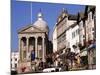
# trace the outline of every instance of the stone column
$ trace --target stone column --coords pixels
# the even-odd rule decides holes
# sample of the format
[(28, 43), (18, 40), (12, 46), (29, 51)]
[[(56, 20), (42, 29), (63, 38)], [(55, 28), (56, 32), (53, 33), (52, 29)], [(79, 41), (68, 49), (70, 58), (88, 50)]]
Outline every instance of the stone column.
[(23, 55), (23, 41), (21, 39), (21, 56), (22, 62), (24, 58)]
[(35, 55), (36, 59), (38, 56), (37, 44), (37, 37), (35, 37)]
[(45, 62), (45, 38), (43, 36), (42, 41), (42, 51), (43, 49), (42, 58), (43, 62)]
[(29, 54), (30, 56), (29, 51), (29, 37), (27, 37), (26, 45), (27, 43), (26, 48), (26, 54), (27, 56), (26, 57), (28, 61), (29, 59)]
[(19, 46), (19, 51), (20, 61), (22, 61), (22, 58), (21, 54), (22, 56), (21, 45), (21, 38), (18, 39), (18, 46), (19, 44), (18, 48)]

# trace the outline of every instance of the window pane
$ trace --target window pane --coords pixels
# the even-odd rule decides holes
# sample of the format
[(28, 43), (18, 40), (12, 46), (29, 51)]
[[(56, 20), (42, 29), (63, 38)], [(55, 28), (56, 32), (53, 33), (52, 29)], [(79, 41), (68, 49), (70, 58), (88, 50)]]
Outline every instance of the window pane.
[(15, 68), (17, 68), (17, 64), (15, 64)]

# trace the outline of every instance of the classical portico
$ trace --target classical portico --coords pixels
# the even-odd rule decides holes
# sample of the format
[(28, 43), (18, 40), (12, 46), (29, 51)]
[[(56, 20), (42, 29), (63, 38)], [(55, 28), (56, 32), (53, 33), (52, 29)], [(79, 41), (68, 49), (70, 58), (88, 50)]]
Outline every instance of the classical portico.
[(19, 35), (20, 39), (19, 37), (19, 45), (20, 57), (21, 61), (30, 61), (31, 59), (31, 52), (34, 51), (35, 53), (35, 58), (42, 58), (42, 59), (45, 63), (45, 57), (46, 53), (45, 44), (46, 44), (45, 39), (45, 34), (43, 33), (38, 33), (36, 34), (29, 34), (31, 35), (27, 34), (26, 35), (26, 36), (22, 34)]

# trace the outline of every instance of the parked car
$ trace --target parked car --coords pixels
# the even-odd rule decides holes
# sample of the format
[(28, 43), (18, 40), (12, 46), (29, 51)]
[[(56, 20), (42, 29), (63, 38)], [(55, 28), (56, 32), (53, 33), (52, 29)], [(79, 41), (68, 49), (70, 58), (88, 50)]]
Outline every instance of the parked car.
[(49, 68), (43, 69), (43, 72), (59, 72), (63, 69), (56, 67), (52, 68)]

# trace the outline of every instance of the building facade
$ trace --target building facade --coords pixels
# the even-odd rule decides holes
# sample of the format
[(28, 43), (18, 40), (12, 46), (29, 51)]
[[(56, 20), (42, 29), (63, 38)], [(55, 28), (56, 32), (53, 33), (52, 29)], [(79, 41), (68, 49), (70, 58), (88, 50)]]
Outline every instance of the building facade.
[(13, 71), (17, 70), (18, 66), (19, 56), (19, 52), (11, 52), (11, 70), (15, 70)]
[(95, 69), (96, 67), (96, 8), (92, 6), (87, 6), (85, 10), (86, 13), (84, 14), (87, 15), (85, 22), (85, 27), (86, 25), (85, 29), (86, 27), (86, 44), (88, 48), (88, 54), (87, 52), (88, 56), (88, 69)]
[(57, 50), (57, 30), (56, 23), (54, 28), (53, 35), (53, 40), (52, 38), (53, 46), (53, 52), (56, 52)]
[[(68, 49), (70, 46), (71, 50), (72, 51), (73, 51), (72, 46), (73, 45), (77, 43), (79, 43), (79, 25), (77, 23), (77, 15), (68, 14), (68, 13), (64, 8), (63, 11), (62, 11), (60, 16), (59, 16), (54, 30), (53, 35), (53, 40), (55, 38), (56, 41), (52, 42), (54, 43), (54, 45), (53, 47), (55, 48), (56, 46), (57, 50), (60, 50), (67, 47)], [(57, 44), (55, 44), (56, 43), (57, 41)]]
[[(34, 24), (26, 26), (25, 28), (21, 28), (18, 32), (19, 44), (19, 58), (20, 56), (19, 63), (19, 73), (23, 72), (33, 72), (31, 71), (35, 70), (36, 65), (38, 65), (38, 62), (37, 61), (41, 60), (42, 62), (46, 62), (46, 56), (48, 52), (47, 53), (48, 49), (48, 45), (47, 47), (48, 43), (48, 37), (49, 29), (47, 23), (44, 21), (42, 12), (39, 12), (37, 17), (39, 18), (37, 20)], [(24, 68), (24, 71), (23, 70)]]
[(55, 54), (55, 60), (56, 58), (54, 65), (57, 65), (57, 60), (59, 64), (59, 62), (64, 63), (62, 61), (65, 59), (63, 55), (66, 53), (68, 48), (72, 49), (71, 50), (71, 52), (80, 52), (77, 48), (77, 50), (73, 48), (73, 45), (78, 46), (79, 42), (79, 25), (77, 23), (77, 15), (70, 14), (66, 11), (68, 10), (63, 9), (60, 15), (57, 20), (57, 22), (54, 29), (53, 36), (53, 47), (54, 51), (52, 52), (55, 52), (56, 56)]
[[(96, 17), (95, 12), (95, 6), (87, 6), (86, 5), (85, 10), (84, 12), (79, 12), (76, 14), (75, 15), (71, 14), (68, 13), (67, 10), (63, 9), (63, 10), (57, 20), (57, 22), (54, 29), (53, 36), (53, 49), (56, 55), (55, 57), (57, 61), (57, 57), (59, 60), (60, 55), (65, 53), (68, 51), (66, 51), (69, 47), (71, 51), (72, 52), (76, 54), (78, 53), (79, 55), (82, 54), (89, 57), (87, 59), (88, 61), (88, 63), (89, 61), (90, 63), (89, 58), (92, 59), (90, 58), (92, 57), (88, 56), (88, 47), (91, 45), (91, 41), (95, 41), (96, 37), (96, 20), (95, 15)], [(85, 51), (83, 51), (81, 50), (86, 49)], [(95, 51), (94, 53), (93, 57), (95, 55)], [(62, 60), (61, 58), (60, 60)]]
[(85, 20), (86, 18), (85, 22), (86, 36), (86, 42), (88, 42), (95, 39), (96, 37), (96, 26), (95, 21), (96, 23), (95, 16), (95, 7), (91, 6), (87, 6), (85, 10), (85, 16), (86, 14)]

